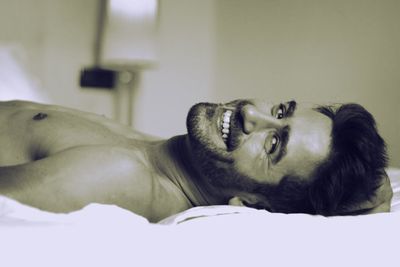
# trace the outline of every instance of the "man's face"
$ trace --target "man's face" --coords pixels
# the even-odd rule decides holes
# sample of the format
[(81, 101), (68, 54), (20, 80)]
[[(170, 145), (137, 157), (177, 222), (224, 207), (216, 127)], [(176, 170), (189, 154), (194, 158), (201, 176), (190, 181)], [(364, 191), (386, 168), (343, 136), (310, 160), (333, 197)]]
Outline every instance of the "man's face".
[(239, 100), (224, 104), (201, 103), (192, 107), (188, 115), (187, 124), (192, 152), (199, 169), (212, 185), (227, 188), (249, 190), (253, 184), (277, 185), (285, 175), (290, 175), (300, 177), (306, 181), (315, 169), (328, 155), (330, 151), (332, 120), (307, 105), (299, 104), (293, 101), (273, 104), (264, 101), (254, 100)]

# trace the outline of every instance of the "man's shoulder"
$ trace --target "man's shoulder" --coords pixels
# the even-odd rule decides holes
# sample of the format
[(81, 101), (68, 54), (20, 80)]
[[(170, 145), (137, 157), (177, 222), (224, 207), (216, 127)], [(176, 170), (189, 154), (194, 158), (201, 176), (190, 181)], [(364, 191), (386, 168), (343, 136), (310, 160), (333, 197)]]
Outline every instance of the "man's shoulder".
[(85, 145), (69, 148), (54, 154), (44, 159), (43, 162), (48, 162), (44, 168), (48, 169), (48, 172), (54, 174), (58, 177), (63, 177), (62, 184), (75, 185), (71, 188), (81, 188), (81, 190), (89, 192), (93, 189), (97, 191), (112, 192), (118, 192), (127, 196), (141, 196), (151, 193), (153, 183), (153, 174), (141, 152), (136, 149), (114, 145)]

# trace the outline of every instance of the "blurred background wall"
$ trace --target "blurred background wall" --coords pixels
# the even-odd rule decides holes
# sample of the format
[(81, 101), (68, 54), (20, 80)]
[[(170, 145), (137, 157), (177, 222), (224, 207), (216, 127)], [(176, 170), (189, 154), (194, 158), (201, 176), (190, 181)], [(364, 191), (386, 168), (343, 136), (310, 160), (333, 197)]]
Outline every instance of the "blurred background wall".
[[(392, 166), (400, 167), (400, 74), (400, 1), (394, 0), (304, 0), (298, 1), (276, 0), (160, 0), (157, 42), (157, 58), (154, 67), (142, 72), (140, 84), (135, 93), (132, 125), (139, 130), (163, 137), (184, 133), (186, 113), (193, 103), (201, 101), (224, 101), (240, 97), (261, 97), (277, 101), (292, 99), (310, 102), (357, 102), (362, 104), (375, 116), (381, 133), (388, 143)], [(19, 98), (64, 105), (113, 117), (113, 92), (106, 90), (80, 89), (79, 84), (79, 73), (82, 67), (92, 64), (92, 51), (96, 24), (97, 0), (0, 0), (0, 100)]]
[(217, 23), (215, 99), (224, 99), (228, 97), (241, 97), (249, 95), (268, 98), (272, 100), (293, 99), (318, 103), (323, 102), (356, 102), (362, 104), (374, 115), (381, 133), (387, 142), (392, 165), (400, 166), (400, 30), (400, 1), (394, 0), (377, 1), (373, 0), (302, 0), (298, 1), (282, 0), (253, 0), (249, 1), (233, 0), (217, 0), (216, 5)]
[(0, 80), (2, 92), (0, 96), (4, 99), (29, 99), (63, 105), (95, 112), (102, 114), (111, 115), (112, 110), (112, 100), (111, 93), (103, 90), (80, 90), (79, 85), (79, 72), (82, 67), (91, 63), (93, 43), (95, 28), (97, 0), (87, 0), (83, 1), (73, 0), (0, 0), (0, 51), (4, 51), (4, 47), (12, 51), (12, 56), (16, 58), (18, 63), (30, 80), (31, 92), (28, 96), (34, 95), (34, 97), (27, 97), (26, 93), (30, 88), (19, 89), (14, 86), (6, 88), (10, 83), (15, 84), (18, 79), (17, 73), (13, 73), (2, 63), (0, 73), (7, 73), (7, 79)]

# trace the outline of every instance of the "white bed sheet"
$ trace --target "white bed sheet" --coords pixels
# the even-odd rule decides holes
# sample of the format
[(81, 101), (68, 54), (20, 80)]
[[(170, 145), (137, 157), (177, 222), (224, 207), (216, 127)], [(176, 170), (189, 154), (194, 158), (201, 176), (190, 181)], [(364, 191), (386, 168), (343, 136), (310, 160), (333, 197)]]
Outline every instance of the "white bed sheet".
[[(221, 206), (199, 207), (169, 218), (161, 224), (152, 224), (142, 217), (115, 206), (95, 204), (90, 205), (82, 210), (68, 214), (57, 214), (45, 212), (26, 206), (5, 197), (0, 197), (0, 266), (233, 266), (395, 266), (399, 265), (398, 254), (398, 246), (400, 238), (400, 212), (358, 216), (331, 217), (313, 216), (302, 214), (275, 214), (243, 207)], [(389, 169), (393, 184), (400, 180), (400, 169)], [(393, 205), (397, 205), (398, 196), (396, 192)]]

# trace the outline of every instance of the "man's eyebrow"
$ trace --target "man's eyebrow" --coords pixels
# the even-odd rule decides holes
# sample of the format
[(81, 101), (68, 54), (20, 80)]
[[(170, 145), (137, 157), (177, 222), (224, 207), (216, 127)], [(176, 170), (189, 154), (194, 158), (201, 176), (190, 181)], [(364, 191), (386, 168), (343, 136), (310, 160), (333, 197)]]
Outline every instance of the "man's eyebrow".
[[(287, 151), (287, 146), (290, 136), (290, 127), (291, 126), (287, 125), (286, 126), (282, 128), (277, 132), (279, 132), (280, 140), (280, 144), (278, 154), (272, 160), (272, 164), (277, 164), (286, 155)], [(297, 106), (297, 102), (293, 100), (288, 102), (287, 103), (288, 107), (285, 116), (287, 118), (293, 116)]]
[(291, 126), (287, 125), (286, 126), (279, 130), (280, 142), (279, 151), (278, 149), (278, 154), (272, 159), (272, 163), (275, 165), (276, 164), (286, 155), (287, 151), (287, 145), (289, 140), (290, 134), (290, 127)]

